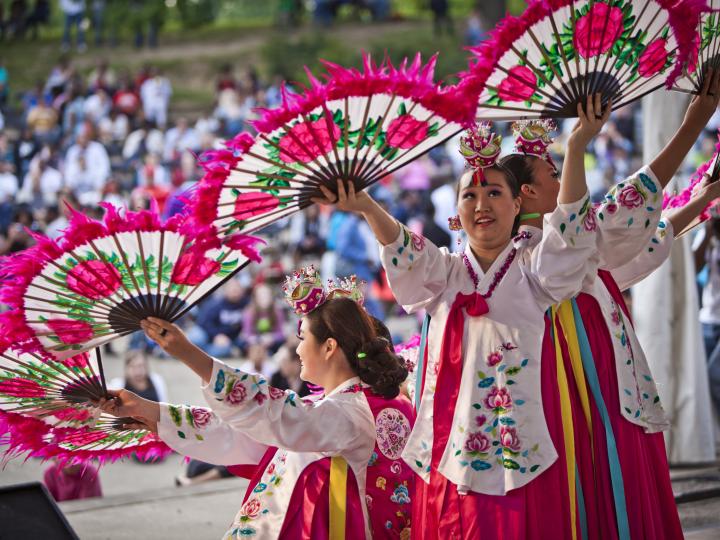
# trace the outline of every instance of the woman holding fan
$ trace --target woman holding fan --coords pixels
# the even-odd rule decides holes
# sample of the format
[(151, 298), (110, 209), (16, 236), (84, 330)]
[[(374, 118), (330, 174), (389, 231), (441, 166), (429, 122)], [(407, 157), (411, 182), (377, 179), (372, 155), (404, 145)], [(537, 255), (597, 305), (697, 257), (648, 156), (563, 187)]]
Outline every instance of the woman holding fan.
[[(552, 308), (552, 317), (548, 320), (543, 351), (543, 365), (554, 365), (555, 391), (544, 396), (545, 403), (550, 399), (562, 414), (555, 420), (555, 443), (562, 458), (554, 465), (563, 469), (563, 496), (568, 502), (568, 528), (579, 537), (583, 530), (589, 538), (682, 538), (682, 534), (671, 487), (663, 438), (660, 432), (669, 426), (647, 362), (633, 329), (629, 313), (620, 293), (652, 272), (668, 257), (674, 231), (681, 231), (718, 193), (718, 187), (705, 183), (691, 204), (660, 221), (662, 188), (668, 183), (717, 107), (720, 91), (719, 74), (709, 73), (701, 95), (692, 101), (681, 127), (663, 151), (647, 166), (613, 188), (583, 226), (597, 227), (599, 273), (588, 273), (580, 295)], [(521, 230), (532, 234), (534, 242), (543, 235), (541, 215), (555, 210), (558, 189), (557, 170), (546, 149), (551, 142), (545, 122), (516, 123), (518, 152), (500, 160), (520, 179), (522, 203)], [(617, 211), (629, 212), (633, 219), (617, 219)]]
[(136, 417), (176, 450), (191, 457), (218, 464), (255, 466), (255, 472), (245, 496), (244, 503), (224, 538), (231, 539), (251, 537), (292, 539), (363, 538), (398, 538), (409, 535), (413, 472), (399, 459), (415, 418), (410, 402), (398, 392), (408, 373), (402, 360), (392, 352), (387, 329), (376, 324), (356, 300), (362, 300), (354, 280), (344, 281), (327, 292), (313, 271), (300, 271), (290, 278), (286, 293), (290, 302), (303, 317), (299, 329), (300, 344), (297, 351), (302, 363), (301, 378), (325, 388), (325, 394), (314, 399), (298, 397), (294, 392), (275, 389), (262, 377), (234, 369), (210, 357), (189, 342), (177, 326), (154, 318), (143, 322), (144, 331), (169, 354), (182, 360), (202, 378), (204, 394), (211, 408), (175, 406), (148, 401), (126, 391), (111, 394), (115, 397), (102, 406), (113, 415)]
[(558, 455), (545, 418), (560, 415), (556, 410), (543, 410), (543, 393), (547, 390), (541, 376), (541, 343), (545, 329), (544, 310), (579, 291), (584, 276), (595, 270), (596, 235), (593, 228), (575, 226), (588, 218), (590, 207), (582, 161), (585, 146), (595, 136), (609, 116), (609, 106), (601, 116), (599, 94), (577, 110), (581, 119), (571, 137), (568, 165), (563, 172), (556, 211), (545, 217), (546, 232), (536, 248), (531, 246), (532, 234), (522, 232), (513, 238), (520, 207), (519, 181), (498, 161), (500, 140), (486, 131), (472, 133), (463, 139), (463, 152), (473, 168), (460, 178), (458, 194), (458, 220), (469, 239), (463, 254), (450, 254), (402, 227), (365, 193), (356, 193), (351, 183), (347, 190), (339, 180), (337, 196), (323, 188), (324, 203), (336, 203), (339, 209), (360, 213), (369, 222), (381, 245), (382, 260), (395, 296), (408, 312), (426, 309), (431, 316), (428, 334), (426, 375), (418, 420), (402, 457), (418, 473), (413, 530), (416, 538), (563, 538), (566, 508), (554, 493), (559, 493), (561, 476), (549, 472)]

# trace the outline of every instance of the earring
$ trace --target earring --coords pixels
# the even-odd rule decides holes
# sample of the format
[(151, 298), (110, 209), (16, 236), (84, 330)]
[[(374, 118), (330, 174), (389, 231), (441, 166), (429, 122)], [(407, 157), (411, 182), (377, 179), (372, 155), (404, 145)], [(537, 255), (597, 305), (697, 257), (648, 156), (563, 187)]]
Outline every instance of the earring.
[(460, 220), (459, 215), (457, 215), (449, 218), (448, 219), (449, 229), (452, 231), (458, 231), (462, 230), (462, 226)]

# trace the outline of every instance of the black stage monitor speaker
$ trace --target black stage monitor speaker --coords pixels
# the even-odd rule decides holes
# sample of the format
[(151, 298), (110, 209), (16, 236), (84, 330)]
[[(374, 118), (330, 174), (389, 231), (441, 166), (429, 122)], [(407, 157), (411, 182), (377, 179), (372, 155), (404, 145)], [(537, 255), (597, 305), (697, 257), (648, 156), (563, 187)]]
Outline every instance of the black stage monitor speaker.
[(56, 503), (43, 484), (39, 482), (31, 482), (22, 484), (0, 487), (0, 540), (79, 540), (77, 536)]

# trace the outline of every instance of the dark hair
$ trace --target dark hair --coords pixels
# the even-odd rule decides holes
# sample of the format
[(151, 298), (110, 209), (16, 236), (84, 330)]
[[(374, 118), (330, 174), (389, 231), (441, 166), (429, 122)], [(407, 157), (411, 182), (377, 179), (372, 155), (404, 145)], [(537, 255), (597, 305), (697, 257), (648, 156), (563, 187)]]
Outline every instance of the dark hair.
[(533, 166), (534, 162), (540, 158), (536, 156), (514, 153), (503, 157), (498, 161), (503, 167), (511, 172), (515, 179), (519, 190), (524, 185), (534, 183), (534, 171)]
[(356, 301), (346, 298), (334, 298), (327, 301), (307, 315), (310, 333), (321, 343), (330, 338), (334, 338), (345, 355), (352, 370), (377, 394), (387, 398), (397, 397), (401, 385), (407, 377), (408, 372), (401, 358), (394, 354), (387, 329), (379, 326)]

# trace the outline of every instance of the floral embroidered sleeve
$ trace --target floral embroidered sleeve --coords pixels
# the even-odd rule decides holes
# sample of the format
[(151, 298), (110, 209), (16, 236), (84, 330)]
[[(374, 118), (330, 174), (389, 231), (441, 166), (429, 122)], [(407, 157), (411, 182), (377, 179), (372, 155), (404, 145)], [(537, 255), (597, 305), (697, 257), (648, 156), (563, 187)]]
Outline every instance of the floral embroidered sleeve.
[(209, 463), (220, 465), (258, 464), (269, 446), (257, 442), (223, 422), (208, 408), (160, 403), (160, 420), (158, 424), (158, 434), (163, 441), (180, 454)]
[(553, 213), (544, 215), (543, 238), (530, 254), (531, 279), (536, 283), (536, 298), (543, 309), (574, 295), (581, 289), (583, 278), (596, 270), (596, 236), (594, 228), (585, 227), (583, 223), (592, 208), (588, 194), (574, 203), (559, 204)]
[(661, 219), (656, 228), (655, 233), (645, 247), (629, 262), (612, 270), (611, 274), (622, 291), (629, 288), (641, 281), (662, 265), (668, 259), (673, 244), (674, 234), (672, 224), (669, 220)]
[(261, 375), (246, 373), (215, 360), (210, 382), (202, 388), (205, 398), (215, 414), (224, 422), (255, 440), (264, 444), (298, 452), (326, 452), (333, 455), (364, 445), (374, 446), (375, 437), (374, 419), (366, 403), (353, 394), (340, 392), (331, 398), (315, 401), (300, 397), (294, 392), (280, 390), (270, 386)]
[(409, 314), (422, 309), (430, 308), (429, 304), (439, 296), (447, 286), (449, 269), (449, 262), (452, 256), (444, 249), (440, 249), (424, 237), (416, 235), (401, 224), (401, 230), (396, 240), (390, 244), (380, 247), (381, 262), (386, 272), (389, 284), (397, 300)]
[(592, 209), (583, 221), (585, 227), (597, 228), (597, 244), (600, 257), (600, 268), (610, 270), (617, 268), (629, 262), (651, 241), (661, 216), (662, 202), (662, 189), (655, 175), (647, 165), (622, 182), (612, 187), (600, 204)]

